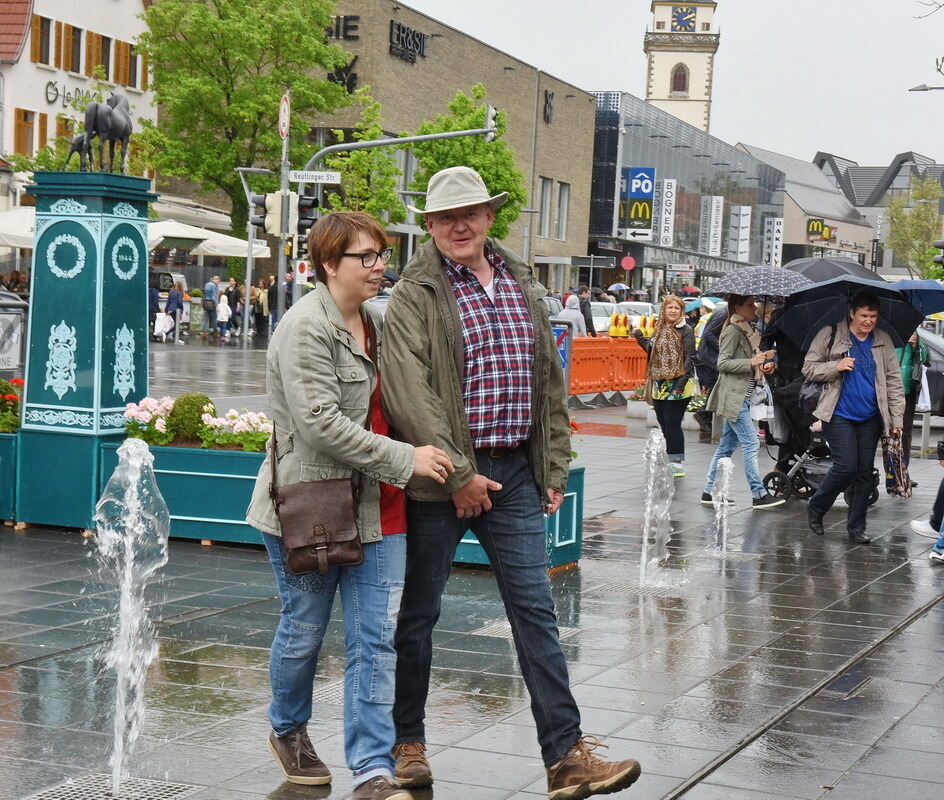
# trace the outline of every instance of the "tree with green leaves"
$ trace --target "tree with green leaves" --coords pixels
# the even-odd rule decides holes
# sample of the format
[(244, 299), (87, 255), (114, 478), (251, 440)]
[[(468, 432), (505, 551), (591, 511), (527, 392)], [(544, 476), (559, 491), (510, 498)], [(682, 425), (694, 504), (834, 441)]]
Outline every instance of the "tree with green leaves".
[[(497, 139), (487, 143), (480, 135), (413, 144), (413, 148), (418, 164), (410, 189), (414, 191), (425, 191), (430, 177), (439, 170), (454, 166), (469, 166), (480, 174), (491, 193), (508, 192), (508, 200), (497, 210), (490, 234), (498, 239), (506, 238), (511, 224), (516, 220), (528, 197), (524, 176), (516, 167), (514, 153), (508, 144), (501, 137), (507, 126), (506, 114), (500, 110), (497, 115)], [(487, 90), (480, 84), (475, 84), (467, 93), (459, 91), (448, 107), (449, 113), (436, 116), (436, 120), (423, 122), (414, 134), (421, 135), (484, 127), (487, 107), (485, 101)]]
[(912, 178), (909, 194), (891, 197), (886, 204), (886, 217), (889, 229), (884, 243), (894, 251), (896, 262), (905, 264), (911, 275), (921, 278), (931, 277), (933, 268), (931, 244), (941, 236), (941, 216), (939, 212), (939, 201), (942, 196), (942, 188), (939, 181), (931, 177)]
[[(207, 190), (221, 190), (231, 198), (233, 231), (245, 231), (248, 209), (235, 166), (254, 166), (278, 169), (281, 159), (281, 141), (276, 127), (280, 98), (287, 88), (291, 91), (291, 135), (289, 155), (290, 163), (304, 163), (310, 155), (308, 136), (315, 114), (332, 111), (349, 100), (344, 86), (313, 75), (322, 70), (332, 72), (347, 63), (349, 57), (341, 48), (326, 43), (325, 35), (335, 3), (331, 0), (160, 0), (150, 5), (143, 15), (149, 29), (140, 38), (140, 46), (149, 58), (152, 84), (160, 110), (159, 125), (144, 123), (142, 134), (154, 151), (157, 168), (164, 174), (183, 176)], [(277, 189), (276, 176), (267, 185), (260, 179), (260, 189)]]
[[(341, 192), (333, 191), (328, 193), (324, 203), (331, 211), (362, 211), (372, 216), (380, 222), (396, 224), (405, 221), (406, 210), (397, 191), (398, 179), (402, 172), (398, 165), (394, 147), (378, 147), (337, 153), (325, 158), (327, 168), (341, 173)], [(355, 92), (355, 101), (362, 106), (360, 118), (351, 135), (352, 142), (384, 139), (381, 123), (381, 105), (370, 96), (370, 87), (363, 87)], [(345, 140), (344, 130), (333, 131), (340, 144)]]

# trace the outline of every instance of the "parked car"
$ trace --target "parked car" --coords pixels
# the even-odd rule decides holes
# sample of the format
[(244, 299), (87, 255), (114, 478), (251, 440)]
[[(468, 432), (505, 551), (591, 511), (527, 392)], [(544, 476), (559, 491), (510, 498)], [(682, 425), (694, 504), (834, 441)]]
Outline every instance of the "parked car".
[(383, 317), (385, 314), (390, 297), (388, 294), (382, 294), (369, 299), (368, 301), (374, 304), (380, 312)]
[(642, 316), (651, 316), (657, 313), (653, 304), (648, 302), (640, 301), (624, 301), (617, 304), (620, 312), (629, 315), (631, 325), (634, 329), (638, 327)]
[(563, 305), (560, 300), (550, 295), (548, 295), (542, 298), (543, 303), (544, 303), (549, 317), (557, 317), (563, 309)]
[(595, 332), (607, 334), (610, 328), (610, 319), (613, 313), (617, 311), (617, 304), (608, 302), (592, 301), (590, 305), (594, 328)]
[(944, 338), (927, 330), (919, 329), (918, 334), (920, 340), (928, 348), (929, 364), (927, 372), (928, 387), (931, 401), (931, 413), (935, 415), (944, 416)]

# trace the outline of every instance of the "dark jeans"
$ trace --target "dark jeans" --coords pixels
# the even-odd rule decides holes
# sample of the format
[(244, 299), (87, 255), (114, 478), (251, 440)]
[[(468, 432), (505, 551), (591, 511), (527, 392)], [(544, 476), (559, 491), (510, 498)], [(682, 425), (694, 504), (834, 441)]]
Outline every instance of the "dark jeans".
[(684, 460), (685, 448), (684, 436), (681, 426), (684, 415), (688, 405), (688, 399), (682, 400), (653, 400), (653, 405), (657, 420), (666, 442), (666, 452), (670, 461), (680, 462)]
[(901, 438), (902, 448), (906, 467), (910, 464), (911, 449), (915, 414), (918, 396), (917, 392), (913, 391), (905, 397), (905, 408), (903, 416), (902, 434)]
[(529, 693), (545, 766), (558, 762), (581, 735), (579, 712), (571, 692), (548, 578), (543, 505), (522, 449), (503, 459), (478, 457), (478, 472), (503, 485), (499, 492), (490, 492), (494, 508), (471, 520), (457, 518), (453, 502), (410, 502), (408, 506), (408, 529), (405, 584), (395, 640), (397, 654), (396, 697), (393, 711), (397, 742), (425, 742), (425, 706), (428, 693), (432, 655), (432, 633), (441, 613), (441, 600), (458, 543), (468, 528), (474, 532), (490, 560), (511, 628), (522, 674)]
[(930, 523), (935, 530), (940, 531), (941, 527), (944, 522), (944, 478), (939, 484), (936, 498), (933, 506), (930, 518)]
[(819, 487), (809, 500), (810, 511), (822, 516), (831, 508), (839, 494), (848, 487), (852, 487), (851, 499), (847, 517), (847, 531), (852, 532), (864, 532), (866, 528), (866, 517), (869, 495), (873, 485), (873, 470), (876, 450), (882, 431), (883, 423), (880, 413), (867, 420), (858, 422), (834, 415), (830, 422), (823, 424), (823, 433), (830, 447), (832, 464)]

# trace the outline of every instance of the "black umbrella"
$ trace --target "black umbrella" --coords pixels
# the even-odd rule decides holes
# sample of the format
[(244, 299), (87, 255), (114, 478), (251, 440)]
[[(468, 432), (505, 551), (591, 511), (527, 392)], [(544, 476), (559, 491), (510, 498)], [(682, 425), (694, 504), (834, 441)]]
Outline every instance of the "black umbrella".
[(737, 270), (726, 274), (714, 282), (706, 291), (709, 295), (725, 297), (731, 295), (753, 296), (763, 298), (783, 298), (795, 291), (811, 285), (812, 281), (796, 273), (779, 267), (767, 266), (756, 266)]
[(784, 265), (785, 268), (803, 275), (815, 283), (826, 281), (838, 277), (850, 276), (870, 280), (883, 281), (875, 272), (852, 259), (837, 257), (814, 257), (794, 260)]
[(807, 350), (816, 334), (825, 326), (841, 321), (847, 317), (849, 299), (859, 291), (868, 291), (879, 299), (879, 326), (888, 332), (897, 346), (901, 346), (919, 326), (924, 315), (910, 303), (906, 297), (886, 282), (840, 277), (814, 285), (791, 294), (786, 301), (784, 311), (778, 323), (778, 330), (782, 332), (803, 350)]

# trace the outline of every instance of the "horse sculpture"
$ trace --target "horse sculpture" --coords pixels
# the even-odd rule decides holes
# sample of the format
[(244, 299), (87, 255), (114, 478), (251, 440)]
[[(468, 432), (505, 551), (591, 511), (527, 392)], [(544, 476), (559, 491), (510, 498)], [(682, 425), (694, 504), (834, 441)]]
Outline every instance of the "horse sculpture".
[(91, 155), (88, 142), (88, 138), (85, 132), (73, 136), (66, 159), (61, 170), (65, 170), (69, 163), (73, 154), (78, 153), (80, 158), (80, 170), (84, 172), (88, 170), (88, 157)]
[(92, 143), (94, 138), (98, 137), (99, 170), (104, 171), (104, 145), (107, 140), (109, 147), (109, 172), (114, 172), (114, 158), (116, 141), (121, 143), (121, 173), (126, 175), (126, 155), (132, 129), (129, 102), (125, 96), (112, 92), (105, 103), (92, 102), (87, 106), (85, 114), (85, 127), (89, 157), (94, 169)]

